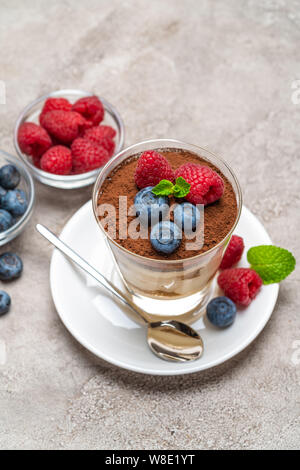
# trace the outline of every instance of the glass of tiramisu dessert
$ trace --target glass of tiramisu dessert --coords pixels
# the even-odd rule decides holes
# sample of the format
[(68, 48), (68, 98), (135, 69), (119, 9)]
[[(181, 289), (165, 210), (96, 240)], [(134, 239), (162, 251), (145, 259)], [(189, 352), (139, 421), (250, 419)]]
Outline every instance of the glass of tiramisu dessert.
[(202, 314), (211, 294), (212, 282), (221, 262), (222, 256), (240, 216), (242, 201), (241, 191), (237, 178), (229, 166), (220, 158), (203, 148), (175, 140), (159, 139), (139, 143), (122, 151), (109, 161), (101, 171), (94, 186), (93, 197), (93, 209), (98, 224), (105, 237), (125, 286), (133, 301), (148, 314), (152, 321), (172, 318), (189, 323), (193, 322)]

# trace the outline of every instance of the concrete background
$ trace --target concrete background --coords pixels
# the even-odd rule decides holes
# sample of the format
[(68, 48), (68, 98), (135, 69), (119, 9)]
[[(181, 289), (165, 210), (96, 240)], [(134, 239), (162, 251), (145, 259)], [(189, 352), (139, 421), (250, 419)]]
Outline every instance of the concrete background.
[[(299, 258), (299, 208), (300, 98), (291, 85), (300, 77), (300, 2), (289, 0), (240, 1), (176, 0), (106, 1), (32, 1), (0, 0), (0, 79), (6, 83), (6, 105), (0, 105), (0, 148), (14, 153), (12, 135), (15, 119), (22, 108), (34, 98), (51, 90), (66, 87), (91, 90), (104, 96), (118, 108), (126, 123), (126, 143), (131, 144), (146, 138), (166, 137), (177, 138), (203, 145), (224, 156), (237, 172), (243, 188), (245, 203), (264, 224), (276, 244), (288, 248)], [(0, 319), (0, 348), (3, 354), (0, 369), (0, 447), (12, 449), (96, 448), (119, 449), (203, 449), (298, 448), (300, 439), (299, 414), (299, 387), (300, 369), (299, 270), (281, 284), (279, 299), (272, 318), (259, 338), (246, 350), (225, 364), (203, 373), (173, 378), (143, 376), (118, 369), (90, 355), (67, 332), (58, 318), (51, 299), (48, 274), (52, 249), (34, 231), (35, 222), (45, 223), (59, 232), (72, 214), (90, 198), (91, 188), (71, 192), (55, 190), (37, 184), (37, 205), (30, 225), (22, 236), (5, 248), (15, 251), (22, 256), (25, 266), (24, 274), (20, 280), (5, 286), (12, 297), (13, 306), (10, 314)]]

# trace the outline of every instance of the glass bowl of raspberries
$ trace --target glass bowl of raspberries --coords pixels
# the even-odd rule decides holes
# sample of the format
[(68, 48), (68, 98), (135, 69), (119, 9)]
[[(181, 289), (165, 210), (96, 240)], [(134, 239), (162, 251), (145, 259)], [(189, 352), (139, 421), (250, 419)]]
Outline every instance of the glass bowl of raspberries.
[(58, 90), (43, 96), (28, 105), (22, 112), (17, 120), (14, 133), (14, 143), (17, 153), (38, 181), (49, 186), (66, 189), (74, 189), (90, 185), (95, 181), (100, 169), (116, 154), (123, 148), (124, 140), (124, 124), (117, 110), (104, 99), (90, 93), (79, 90)]
[(21, 163), (19, 159), (1, 150), (0, 151), (0, 246), (4, 245), (12, 240), (22, 232), (29, 221), (32, 214), (35, 198), (35, 193), (33, 180), (31, 175), (25, 166)]

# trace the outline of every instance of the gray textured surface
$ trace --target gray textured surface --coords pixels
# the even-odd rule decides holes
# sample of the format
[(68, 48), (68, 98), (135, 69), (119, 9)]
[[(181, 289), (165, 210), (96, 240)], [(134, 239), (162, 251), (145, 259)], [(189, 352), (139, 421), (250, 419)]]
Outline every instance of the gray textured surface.
[[(225, 156), (237, 172), (243, 188), (245, 203), (265, 225), (275, 243), (288, 248), (299, 258), (299, 202), (300, 104), (292, 104), (292, 81), (300, 78), (300, 1), (282, 0), (213, 2), (168, 0), (64, 2), (0, 0), (0, 38), (2, 50), (0, 61), (0, 79), (6, 81), (7, 103), (0, 106), (0, 128), (1, 148), (13, 152), (12, 131), (17, 114), (32, 99), (53, 89), (68, 87), (94, 90), (115, 104), (123, 116), (127, 127), (127, 144), (154, 137), (173, 137), (203, 145)], [(186, 449), (201, 448), (298, 448), (300, 443), (299, 401), (300, 357), (295, 348), (300, 340), (299, 302), (299, 270), (281, 284), (279, 300), (270, 322), (256, 341), (242, 353), (223, 365), (203, 373), (173, 378), (148, 377), (120, 370), (91, 356), (69, 334), (58, 319), (50, 295), (48, 273), (51, 249), (33, 230), (37, 220), (60, 232), (68, 218), (90, 197), (90, 189), (69, 192), (54, 190), (37, 184), (37, 204), (34, 216), (26, 232), (8, 247), (22, 255), (25, 265), (24, 277), (6, 287), (14, 300), (11, 314), (0, 319), (0, 349), (5, 343), (7, 350), (6, 364), (0, 365), (0, 448), (112, 448)]]

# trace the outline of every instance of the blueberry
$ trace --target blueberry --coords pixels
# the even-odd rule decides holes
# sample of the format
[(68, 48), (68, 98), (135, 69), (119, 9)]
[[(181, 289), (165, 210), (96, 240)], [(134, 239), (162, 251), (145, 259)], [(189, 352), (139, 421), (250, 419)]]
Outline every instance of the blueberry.
[(150, 235), (150, 241), (152, 246), (157, 252), (168, 255), (172, 253), (179, 247), (181, 242), (182, 234), (180, 230), (177, 225), (170, 221), (162, 221), (155, 225), (152, 229)]
[(11, 164), (7, 164), (0, 169), (0, 184), (3, 188), (8, 189), (13, 189), (17, 187), (20, 182), (21, 177), (19, 172), (17, 168), (13, 165)]
[(0, 316), (1, 316), (5, 314), (9, 311), (11, 302), (11, 299), (9, 295), (4, 291), (0, 290)]
[(195, 231), (200, 221), (200, 212), (198, 208), (194, 205), (188, 202), (184, 202), (181, 204), (177, 204), (174, 210), (174, 221), (183, 231), (190, 232)]
[(8, 192), (1, 186), (0, 187), (0, 200), (1, 202), (1, 198)]
[(17, 189), (15, 190), (9, 190), (1, 199), (1, 207), (6, 210), (10, 212), (13, 216), (19, 216), (23, 215), (26, 211), (28, 206), (27, 198), (25, 193), (23, 190)]
[(20, 277), (21, 274), (23, 269), (23, 265), (22, 261), (18, 255), (11, 253), (5, 253), (0, 256), (0, 280), (5, 281), (9, 281), (16, 278)]
[(6, 231), (7, 230), (14, 224), (14, 220), (12, 216), (8, 211), (1, 209), (0, 210), (0, 232)]
[(169, 210), (169, 198), (166, 196), (157, 196), (152, 193), (153, 186), (148, 186), (137, 193), (134, 200), (134, 204), (136, 209), (136, 214), (144, 225), (149, 225), (152, 221), (152, 226), (156, 223), (164, 218), (168, 214)]
[(216, 326), (220, 328), (224, 328), (230, 326), (234, 322), (236, 314), (236, 306), (228, 297), (224, 296), (220, 296), (213, 299), (208, 303), (207, 308), (207, 316), (211, 323)]

